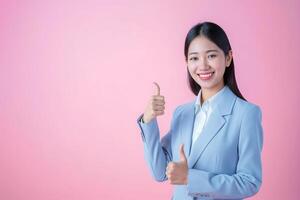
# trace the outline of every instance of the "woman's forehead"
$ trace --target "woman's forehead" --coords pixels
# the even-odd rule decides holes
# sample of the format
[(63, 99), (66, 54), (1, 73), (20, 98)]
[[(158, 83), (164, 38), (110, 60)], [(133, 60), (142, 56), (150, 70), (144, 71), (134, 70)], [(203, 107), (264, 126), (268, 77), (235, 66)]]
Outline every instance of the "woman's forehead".
[(220, 48), (214, 43), (205, 37), (201, 36), (202, 37), (198, 36), (199, 37), (194, 38), (190, 44), (189, 47), (189, 52), (207, 53), (209, 51), (213, 50), (220, 51)]

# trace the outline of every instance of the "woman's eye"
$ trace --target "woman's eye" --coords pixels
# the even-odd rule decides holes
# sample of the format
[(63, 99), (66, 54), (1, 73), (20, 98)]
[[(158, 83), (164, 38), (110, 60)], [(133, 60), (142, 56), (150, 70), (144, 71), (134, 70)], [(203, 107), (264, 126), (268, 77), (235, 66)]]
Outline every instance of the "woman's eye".
[(191, 57), (190, 60), (193, 61), (197, 61), (198, 59), (198, 57)]
[(207, 56), (209, 57), (207, 58), (211, 59), (216, 57), (218, 55), (212, 54)]

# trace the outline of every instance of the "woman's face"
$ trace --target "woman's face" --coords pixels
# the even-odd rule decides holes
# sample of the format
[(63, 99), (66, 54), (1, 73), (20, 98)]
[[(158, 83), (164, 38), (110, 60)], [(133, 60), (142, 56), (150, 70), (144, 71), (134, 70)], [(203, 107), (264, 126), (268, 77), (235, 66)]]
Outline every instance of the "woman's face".
[(204, 36), (199, 36), (194, 38), (190, 44), (188, 51), (188, 55), (187, 62), (189, 72), (193, 79), (201, 86), (202, 90), (217, 91), (223, 87), (224, 85), (223, 77), (226, 67), (229, 66), (232, 58), (232, 54), (231, 50), (226, 58), (223, 51), (219, 47)]

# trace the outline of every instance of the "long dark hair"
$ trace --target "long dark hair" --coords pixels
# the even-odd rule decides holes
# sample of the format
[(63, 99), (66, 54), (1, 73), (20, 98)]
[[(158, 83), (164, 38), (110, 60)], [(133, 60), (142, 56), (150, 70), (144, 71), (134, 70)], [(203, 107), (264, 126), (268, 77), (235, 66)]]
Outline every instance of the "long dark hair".
[[(204, 36), (217, 45), (224, 53), (226, 57), (231, 49), (231, 46), (228, 38), (225, 32), (221, 27), (214, 23), (210, 22), (205, 22), (197, 24), (191, 28), (187, 35), (185, 40), (184, 53), (187, 62), (188, 58), (188, 52), (189, 46), (193, 39), (197, 37), (198, 36)], [(232, 91), (232, 92), (240, 98), (244, 100), (246, 100), (241, 93), (238, 88), (238, 87), (235, 76), (234, 69), (234, 65), (233, 58), (230, 65), (230, 66), (225, 69), (224, 75), (223, 80), (224, 78), (224, 84), (228, 86)], [(187, 67), (187, 70), (189, 86), (192, 92), (197, 96), (201, 88), (198, 84), (191, 76)]]

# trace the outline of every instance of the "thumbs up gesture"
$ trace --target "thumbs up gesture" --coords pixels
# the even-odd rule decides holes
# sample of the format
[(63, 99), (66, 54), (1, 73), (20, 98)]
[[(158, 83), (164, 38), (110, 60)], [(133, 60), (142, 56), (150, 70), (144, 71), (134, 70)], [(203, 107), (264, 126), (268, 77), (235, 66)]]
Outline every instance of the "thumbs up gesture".
[(181, 144), (179, 149), (179, 153), (180, 161), (178, 162), (169, 162), (168, 165), (166, 169), (166, 174), (168, 178), (170, 184), (179, 185), (187, 185), (188, 181), (188, 168), (187, 159), (184, 153), (184, 148), (183, 144)]
[(161, 96), (160, 93), (160, 89), (159, 85), (155, 82), (154, 83), (156, 86), (156, 92), (154, 96), (153, 94), (146, 108), (144, 113), (143, 118), (144, 123), (148, 123), (149, 122), (154, 118), (157, 116), (162, 115), (164, 114), (165, 104), (164, 96)]

